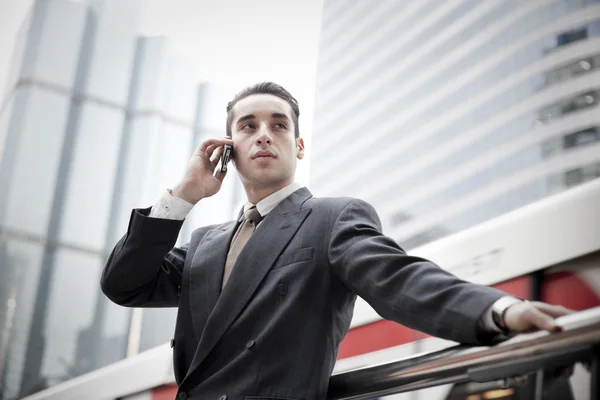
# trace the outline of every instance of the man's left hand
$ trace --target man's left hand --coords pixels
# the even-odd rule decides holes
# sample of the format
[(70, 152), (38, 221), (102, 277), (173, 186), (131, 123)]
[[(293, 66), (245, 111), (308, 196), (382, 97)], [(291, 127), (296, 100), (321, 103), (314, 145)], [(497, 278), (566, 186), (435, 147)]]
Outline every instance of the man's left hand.
[(554, 319), (574, 312), (574, 311), (558, 305), (551, 305), (546, 303), (534, 301), (535, 302), (520, 302), (512, 305), (507, 308), (504, 313), (504, 320), (505, 326), (509, 329), (511, 333), (526, 333), (541, 330), (545, 330), (551, 332), (557, 332), (562, 329), (556, 323)]

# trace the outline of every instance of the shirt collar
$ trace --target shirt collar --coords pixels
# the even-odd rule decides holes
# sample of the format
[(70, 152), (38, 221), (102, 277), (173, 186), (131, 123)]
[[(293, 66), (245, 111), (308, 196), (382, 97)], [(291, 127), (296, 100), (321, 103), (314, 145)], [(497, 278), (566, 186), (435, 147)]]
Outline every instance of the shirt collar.
[[(303, 186), (299, 183), (295, 182), (271, 194), (260, 201), (256, 205), (258, 211), (263, 218), (276, 207), (280, 203), (293, 193)], [(244, 213), (250, 208), (255, 205), (247, 201), (244, 206)]]

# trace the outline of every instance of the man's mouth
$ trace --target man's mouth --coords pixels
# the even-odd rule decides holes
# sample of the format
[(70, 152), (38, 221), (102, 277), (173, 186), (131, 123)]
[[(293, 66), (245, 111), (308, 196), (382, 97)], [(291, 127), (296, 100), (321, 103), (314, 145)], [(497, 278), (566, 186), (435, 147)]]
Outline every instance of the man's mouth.
[(275, 155), (273, 153), (266, 151), (260, 151), (255, 154), (254, 154), (252, 158), (255, 159), (274, 158), (275, 158)]

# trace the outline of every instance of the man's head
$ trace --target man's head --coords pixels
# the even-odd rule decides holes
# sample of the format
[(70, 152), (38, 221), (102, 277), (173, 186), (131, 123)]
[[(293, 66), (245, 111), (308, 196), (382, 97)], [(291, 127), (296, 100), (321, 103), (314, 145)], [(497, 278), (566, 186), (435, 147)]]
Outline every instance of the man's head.
[(237, 94), (227, 107), (227, 134), (234, 140), (234, 162), (247, 192), (252, 191), (259, 191), (267, 194), (293, 182), (295, 173), (297, 159), (304, 158), (304, 146), (303, 139), (299, 137), (298, 119), (299, 115), (299, 106), (295, 98), (281, 86), (270, 82), (265, 82), (248, 87)]
[(233, 108), (239, 101), (249, 96), (259, 94), (267, 94), (279, 97), (280, 98), (288, 103), (292, 110), (292, 118), (295, 128), (294, 133), (296, 138), (300, 138), (298, 121), (300, 112), (298, 101), (285, 89), (282, 86), (272, 82), (261, 82), (245, 88), (235, 95), (234, 99), (227, 104), (227, 123), (226, 130), (227, 136), (232, 136), (232, 126), (234, 115)]

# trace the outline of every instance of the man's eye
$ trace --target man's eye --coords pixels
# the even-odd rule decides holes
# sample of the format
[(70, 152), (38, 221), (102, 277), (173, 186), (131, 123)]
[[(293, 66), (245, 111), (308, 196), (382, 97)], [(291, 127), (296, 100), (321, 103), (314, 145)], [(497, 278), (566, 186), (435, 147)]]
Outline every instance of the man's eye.
[(286, 129), (286, 126), (282, 123), (278, 123), (274, 125), (276, 126), (275, 127), (279, 129)]
[(248, 124), (244, 124), (242, 127), (242, 129), (246, 130), (247, 129), (254, 129), (254, 125), (249, 123)]

